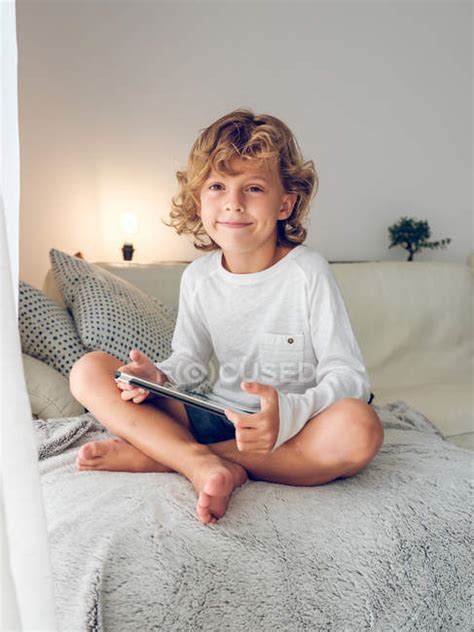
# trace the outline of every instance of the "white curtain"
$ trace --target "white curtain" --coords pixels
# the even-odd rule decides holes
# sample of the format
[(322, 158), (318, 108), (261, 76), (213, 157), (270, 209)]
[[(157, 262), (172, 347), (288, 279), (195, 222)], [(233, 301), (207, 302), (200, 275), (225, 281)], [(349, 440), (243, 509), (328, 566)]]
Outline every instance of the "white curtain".
[(1, 140), (0, 161), (0, 323), (1, 440), (0, 447), (1, 460), (0, 533), (2, 538), (1, 549), (2, 631), (42, 631), (53, 632), (57, 631), (44, 506), (38, 470), (36, 446), (31, 419), (31, 413), (23, 371), (17, 321), (19, 205), (19, 155), (16, 22), (14, 0), (1, 0), (0, 7), (1, 48), (0, 136)]

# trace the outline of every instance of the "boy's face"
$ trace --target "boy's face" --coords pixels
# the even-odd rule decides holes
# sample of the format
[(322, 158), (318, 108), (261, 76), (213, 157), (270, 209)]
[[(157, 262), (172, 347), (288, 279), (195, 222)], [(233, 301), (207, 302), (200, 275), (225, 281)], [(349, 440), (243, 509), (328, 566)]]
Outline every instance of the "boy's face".
[(224, 251), (239, 253), (253, 253), (261, 247), (276, 242), (277, 232), (277, 221), (289, 217), (297, 198), (297, 193), (286, 193), (283, 188), (277, 167), (237, 158), (232, 160), (231, 169), (239, 175), (222, 175), (211, 171), (200, 192), (200, 211), (198, 212), (206, 232)]

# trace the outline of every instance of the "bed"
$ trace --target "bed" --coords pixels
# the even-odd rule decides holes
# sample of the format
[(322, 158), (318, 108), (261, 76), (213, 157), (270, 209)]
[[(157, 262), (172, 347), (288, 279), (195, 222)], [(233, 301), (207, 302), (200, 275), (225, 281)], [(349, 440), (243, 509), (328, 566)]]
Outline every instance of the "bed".
[(188, 480), (176, 473), (134, 473), (77, 471), (74, 462), (79, 448), (84, 442), (112, 437), (89, 413), (73, 417), (34, 421), (47, 517), (59, 626), (63, 631), (128, 632), (219, 630), (242, 631), (416, 631), (466, 631), (472, 629), (472, 521), (472, 453), (449, 443), (429, 420), (400, 400), (375, 408), (385, 428), (385, 443), (373, 461), (356, 476), (315, 487), (294, 487), (250, 480), (235, 492), (225, 516), (215, 525), (201, 525), (195, 514), (196, 495)]

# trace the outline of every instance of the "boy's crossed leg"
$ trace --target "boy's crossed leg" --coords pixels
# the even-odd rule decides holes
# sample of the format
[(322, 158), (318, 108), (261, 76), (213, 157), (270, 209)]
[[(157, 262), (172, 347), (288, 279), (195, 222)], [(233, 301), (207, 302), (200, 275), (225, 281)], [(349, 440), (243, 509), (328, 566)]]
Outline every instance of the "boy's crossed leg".
[[(311, 486), (323, 484), (339, 478), (349, 477), (361, 471), (374, 457), (383, 443), (383, 430), (377, 417), (371, 419), (371, 412), (376, 415), (375, 411), (364, 411), (363, 401), (350, 399), (341, 400), (309, 421), (303, 429), (294, 437), (272, 453), (267, 455), (239, 451), (235, 439), (206, 445), (217, 455), (244, 467), (252, 479), (291, 485)], [(133, 445), (120, 440), (95, 442), (89, 454), (92, 458), (79, 460), (81, 469), (116, 469), (139, 472), (169, 472), (173, 470), (142, 453)], [(368, 417), (364, 420), (361, 416), (364, 412)], [(179, 423), (188, 424), (182, 419)]]
[[(197, 508), (199, 518), (203, 523), (214, 522), (224, 514), (233, 490), (247, 481), (247, 472), (253, 479), (292, 485), (309, 486), (323, 484), (338, 478), (354, 475), (371, 461), (383, 442), (383, 429), (375, 412), (368, 404), (354, 399), (341, 400), (310, 420), (298, 434), (272, 453), (265, 455), (238, 451), (235, 439), (207, 445), (198, 444), (190, 431), (186, 413), (182, 404), (162, 398), (158, 401), (159, 408), (150, 403), (137, 405), (124, 401), (111, 376), (120, 363), (115, 357), (99, 352), (94, 352), (80, 358), (71, 372), (71, 389), (78, 400), (112, 432), (123, 439), (88, 443), (80, 449), (77, 462), (79, 469), (95, 469), (149, 472), (180, 472), (191, 481), (199, 496)], [(87, 378), (87, 383), (97, 385), (96, 394), (84, 384)]]
[(251, 478), (290, 485), (311, 486), (323, 484), (339, 478), (350, 477), (361, 471), (375, 456), (383, 443), (384, 435), (383, 427), (378, 416), (371, 406), (360, 400), (350, 398), (340, 400), (309, 420), (299, 433), (271, 453), (266, 455), (239, 451), (235, 440), (211, 444), (209, 447), (217, 454), (245, 467)]

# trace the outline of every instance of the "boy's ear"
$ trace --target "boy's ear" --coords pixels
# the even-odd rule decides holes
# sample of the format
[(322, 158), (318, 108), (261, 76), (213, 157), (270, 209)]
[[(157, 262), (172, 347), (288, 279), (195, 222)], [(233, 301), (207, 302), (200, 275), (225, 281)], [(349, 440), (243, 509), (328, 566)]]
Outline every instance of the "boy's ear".
[(281, 216), (280, 219), (287, 219), (291, 214), (296, 203), (298, 197), (298, 193), (289, 193), (284, 196), (284, 201), (280, 213)]

